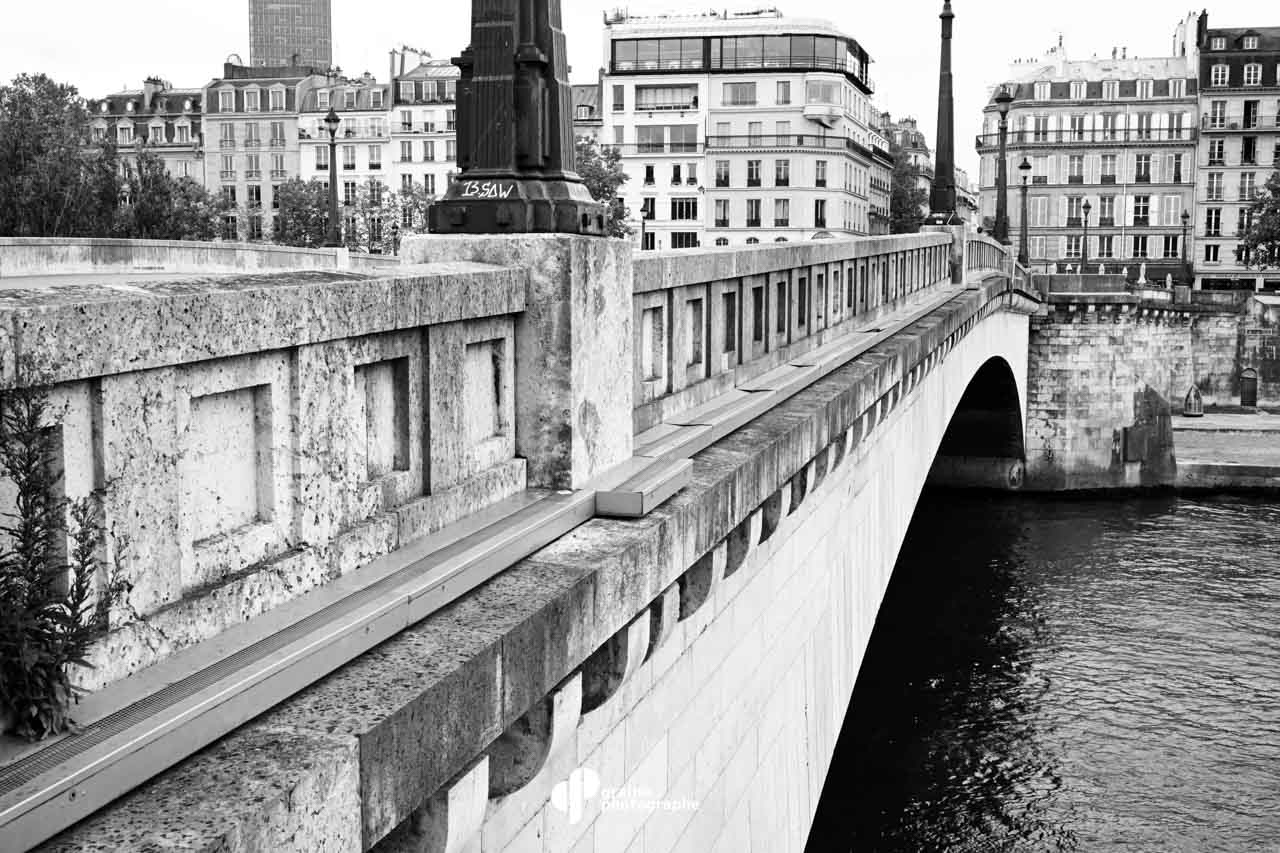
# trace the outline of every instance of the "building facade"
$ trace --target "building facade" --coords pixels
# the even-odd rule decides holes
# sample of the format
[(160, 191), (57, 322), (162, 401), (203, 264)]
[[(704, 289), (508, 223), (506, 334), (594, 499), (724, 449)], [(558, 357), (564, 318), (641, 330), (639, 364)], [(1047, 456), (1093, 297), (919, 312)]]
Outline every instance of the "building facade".
[(734, 245), (871, 233), (872, 228), (873, 124), (868, 54), (856, 41), (823, 20), (786, 18), (773, 10), (749, 13), (640, 17), (620, 12), (606, 18), (601, 141), (619, 148), (630, 180), (624, 185), (624, 201), (642, 220), (639, 236), (642, 249), (688, 248), (703, 245)]
[(176, 89), (169, 83), (158, 78), (148, 78), (141, 89), (120, 92), (87, 102), (90, 137), (95, 144), (115, 144), (122, 159), (127, 160), (143, 149), (158, 156), (174, 178), (189, 178), (203, 185), (206, 177), (202, 114), (203, 92), (199, 89)]
[(223, 196), (236, 210), (223, 218), (223, 238), (257, 240), (271, 235), (276, 188), (286, 180), (301, 175), (301, 138), (315, 139), (315, 127), (300, 126), (301, 108), (317, 89), (332, 85), (332, 78), (306, 67), (249, 67), (227, 63), (222, 77), (212, 81), (204, 88), (205, 169), (207, 189)]
[[(1184, 249), (1189, 260), (1192, 247), (1185, 245), (1183, 213), (1194, 208), (1198, 68), (1193, 54), (1156, 58), (1130, 58), (1116, 54), (1110, 59), (1071, 62), (1060, 49), (1048, 53), (1044, 62), (1024, 64), (1020, 75), (1004, 84), (1013, 97), (1008, 114), (1008, 194), (1009, 238), (1017, 246), (1021, 230), (1020, 165), (1025, 158), (1031, 166), (1028, 191), (1028, 231), (1031, 266), (1043, 270), (1077, 270), (1086, 259), (1088, 272), (1128, 270), (1132, 279), (1145, 270), (1148, 280), (1185, 279)], [(999, 114), (994, 98), (1001, 87), (996, 86), (984, 111), (983, 133), (975, 140), (980, 159), (980, 214), (984, 221), (995, 219)]]
[(429, 196), (442, 196), (457, 173), (456, 112), (457, 91), (460, 69), (447, 60), (425, 57), (413, 69), (397, 71), (393, 77), (391, 89), (393, 113), (390, 118), (392, 154), (391, 182), (397, 191), (415, 185), (421, 186)]
[[(881, 127), (892, 148), (901, 149), (905, 154), (909, 163), (917, 169), (917, 189), (924, 192), (926, 200), (931, 197), (934, 179), (934, 167), (931, 150), (925, 136), (919, 129), (915, 118), (907, 117), (895, 122), (888, 111), (881, 114)], [(961, 184), (957, 178), (958, 204)], [(926, 201), (923, 212), (928, 213), (928, 202)]]
[(309, 66), (328, 70), (333, 65), (331, 0), (249, 0), (250, 32), (250, 66)]
[(1195, 225), (1199, 248), (1195, 260), (1196, 286), (1205, 289), (1280, 289), (1280, 271), (1254, 268), (1240, 238), (1252, 225), (1251, 204), (1280, 164), (1280, 27), (1209, 29), (1207, 14), (1201, 16), (1198, 29), (1200, 102), (1200, 138), (1197, 150), (1198, 179)]

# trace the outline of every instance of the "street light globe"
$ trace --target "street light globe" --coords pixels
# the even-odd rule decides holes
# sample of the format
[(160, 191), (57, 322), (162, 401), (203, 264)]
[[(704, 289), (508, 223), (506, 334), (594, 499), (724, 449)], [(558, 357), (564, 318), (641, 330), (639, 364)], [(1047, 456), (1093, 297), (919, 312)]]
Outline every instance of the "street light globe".
[(331, 139), (335, 137), (341, 122), (340, 118), (333, 107), (330, 107), (329, 111), (323, 120)]
[(995, 96), (994, 100), (1001, 116), (1006, 116), (1009, 111), (1011, 102), (1013, 97), (1009, 90), (1007, 85), (1003, 85)]

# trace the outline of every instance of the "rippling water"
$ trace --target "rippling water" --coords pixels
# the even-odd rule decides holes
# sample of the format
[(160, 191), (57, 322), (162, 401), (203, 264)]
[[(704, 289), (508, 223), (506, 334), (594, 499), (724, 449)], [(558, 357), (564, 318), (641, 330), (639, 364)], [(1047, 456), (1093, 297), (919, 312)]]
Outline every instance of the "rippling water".
[(1060, 500), (981, 498), (955, 493), (929, 496), (917, 511), (865, 660), (823, 796), (808, 850), (1089, 851), (1280, 851), (1280, 504), (1238, 498), (1194, 499)]

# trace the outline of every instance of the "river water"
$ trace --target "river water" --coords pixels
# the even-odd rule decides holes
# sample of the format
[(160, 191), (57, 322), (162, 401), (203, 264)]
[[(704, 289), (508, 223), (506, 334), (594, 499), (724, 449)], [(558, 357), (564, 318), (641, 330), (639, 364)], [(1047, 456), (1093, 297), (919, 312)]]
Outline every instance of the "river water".
[(1233, 497), (1058, 500), (933, 492), (921, 500), (877, 623), (826, 784), (808, 851), (1280, 851), (1280, 503)]

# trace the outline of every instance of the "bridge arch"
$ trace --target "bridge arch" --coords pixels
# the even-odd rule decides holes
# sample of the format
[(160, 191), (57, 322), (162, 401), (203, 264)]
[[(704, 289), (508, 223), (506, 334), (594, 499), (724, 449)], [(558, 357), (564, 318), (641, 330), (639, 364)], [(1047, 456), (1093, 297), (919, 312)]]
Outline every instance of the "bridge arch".
[(938, 449), (929, 477), (930, 485), (1019, 489), (1025, 477), (1025, 443), (1024, 396), (1013, 368), (1003, 356), (994, 355), (981, 365), (970, 380), (951, 417)]

